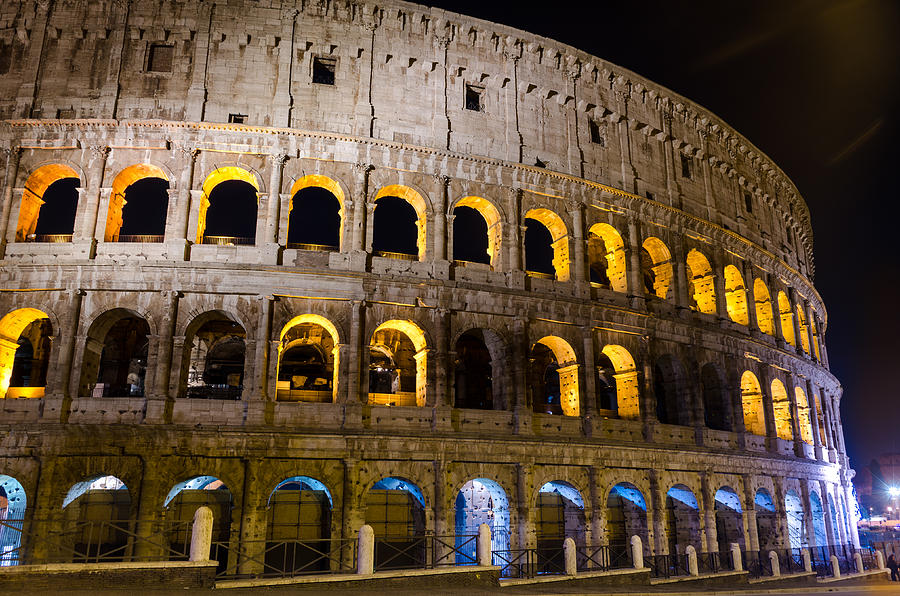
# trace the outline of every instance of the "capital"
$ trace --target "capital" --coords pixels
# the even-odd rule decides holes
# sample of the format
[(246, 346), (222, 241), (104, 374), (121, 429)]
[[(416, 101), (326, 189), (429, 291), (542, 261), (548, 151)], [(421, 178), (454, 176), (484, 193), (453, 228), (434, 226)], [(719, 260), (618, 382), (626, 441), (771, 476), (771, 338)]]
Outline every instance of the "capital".
[(110, 151), (110, 147), (103, 145), (91, 145), (87, 147), (91, 154), (92, 158), (104, 158), (108, 155)]
[(374, 164), (366, 163), (362, 163), (358, 163), (354, 164), (354, 168), (361, 174), (365, 174), (373, 170), (374, 170)]
[(198, 148), (193, 146), (181, 144), (175, 144), (174, 147), (175, 151), (177, 151), (183, 159), (194, 159), (199, 152)]
[(271, 154), (270, 156), (272, 160), (273, 164), (282, 165), (288, 160), (290, 156), (286, 154), (281, 153), (279, 154)]
[(450, 183), (451, 177), (443, 174), (433, 174), (432, 177), (436, 182), (445, 186)]

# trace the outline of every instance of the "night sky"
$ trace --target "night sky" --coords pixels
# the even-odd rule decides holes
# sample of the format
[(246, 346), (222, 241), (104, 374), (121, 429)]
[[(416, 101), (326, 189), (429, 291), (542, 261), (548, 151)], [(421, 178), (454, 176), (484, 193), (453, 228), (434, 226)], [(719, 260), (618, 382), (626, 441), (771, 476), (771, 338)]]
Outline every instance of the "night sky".
[(882, 452), (900, 451), (900, 393), (893, 375), (899, 369), (897, 341), (900, 336), (900, 256), (895, 246), (900, 235), (900, 197), (892, 179), (898, 169), (900, 124), (900, 3), (893, 0), (785, 0), (658, 2), (558, 2), (527, 7), (524, 3), (463, 0), (424, 3), (515, 27), (566, 43), (642, 75), (702, 105), (726, 121), (774, 160), (794, 182), (809, 205), (814, 231), (815, 283), (828, 309), (827, 345), (831, 369), (845, 387), (841, 409), (849, 456), (857, 471)]

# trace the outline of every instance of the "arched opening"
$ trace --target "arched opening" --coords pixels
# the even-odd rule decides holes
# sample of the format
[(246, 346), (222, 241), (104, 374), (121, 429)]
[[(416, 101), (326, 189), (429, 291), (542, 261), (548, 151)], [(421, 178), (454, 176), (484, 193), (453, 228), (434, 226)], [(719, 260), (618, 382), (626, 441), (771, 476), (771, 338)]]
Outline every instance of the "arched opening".
[(578, 365), (574, 351), (565, 340), (554, 336), (546, 336), (532, 346), (529, 362), (530, 385), (533, 409), (535, 413), (560, 414), (570, 416), (580, 416), (580, 398), (578, 382)]
[(267, 569), (286, 574), (329, 571), (330, 566), (329, 556), (322, 554), (331, 552), (330, 544), (333, 501), (331, 494), (322, 482), (306, 476), (294, 476), (281, 481), (274, 489), (268, 499), (268, 518), (265, 561)]
[(373, 528), (375, 539), (375, 570), (424, 567), (426, 551), (425, 542), (421, 539), (425, 533), (425, 500), (420, 488), (407, 480), (401, 478), (389, 477), (376, 482), (366, 495), (365, 523)]
[(233, 500), (232, 494), (224, 482), (213, 476), (204, 475), (193, 477), (178, 483), (171, 488), (164, 501), (164, 516), (167, 522), (173, 522), (165, 533), (165, 539), (172, 549), (180, 553), (184, 553), (184, 557), (169, 557), (174, 560), (186, 560), (190, 550), (194, 514), (199, 507), (206, 506), (212, 511), (213, 517), (212, 539), (214, 546), (210, 558), (219, 562), (219, 571), (224, 570), (228, 557), (220, 545), (229, 543), (232, 518)]
[(242, 325), (228, 313), (221, 311), (211, 311), (199, 316), (189, 325), (185, 343), (187, 360), (187, 397), (197, 399), (203, 398), (208, 399), (239, 400), (242, 396), (246, 353), (246, 334)]
[(155, 165), (143, 163), (130, 166), (120, 172), (113, 181), (108, 210), (104, 238), (105, 242), (162, 242), (164, 238), (168, 204), (168, 195), (169, 181), (164, 171)]
[(669, 554), (684, 555), (686, 546), (690, 545), (694, 547), (698, 553), (701, 552), (700, 517), (698, 503), (692, 491), (686, 486), (679, 484), (669, 489), (666, 496), (666, 503), (665, 520)]
[(625, 482), (614, 485), (606, 500), (607, 516), (607, 535), (611, 561), (627, 560), (633, 562), (630, 544), (631, 537), (636, 535), (641, 538), (644, 555), (649, 554), (650, 550), (648, 535), (647, 512), (647, 506), (643, 495), (633, 484)]
[(814, 491), (810, 491), (810, 508), (813, 525), (814, 537), (813, 546), (818, 547), (823, 547), (829, 544), (826, 531), (826, 525), (823, 505), (818, 493)]
[(292, 187), (288, 221), (287, 248), (296, 249), (338, 251), (342, 245), (343, 219), (345, 199), (343, 191), (337, 182), (323, 175), (306, 175), (297, 180)]
[(795, 308), (798, 322), (800, 337), (800, 344), (804, 353), (810, 355), (810, 351), (809, 332), (804, 311), (801, 305), (797, 304)]
[(75, 219), (79, 197), (80, 180), (75, 170), (62, 164), (53, 164), (40, 167), (30, 175), (25, 184), (16, 231), (16, 242), (34, 241), (41, 242), (70, 242), (74, 231)]
[(524, 237), (525, 263), (526, 272), (530, 275), (538, 277), (546, 277), (560, 281), (568, 281), (570, 265), (568, 237), (568, 233), (564, 222), (556, 213), (547, 209), (540, 208), (529, 210), (525, 215), (525, 224), (526, 228)]
[(475, 196), (468, 196), (459, 200), (453, 210), (453, 258), (456, 263), (478, 263), (487, 264), (496, 269), (499, 263), (502, 227), (499, 211), (489, 200)]
[(791, 309), (790, 302), (785, 292), (779, 290), (777, 297), (780, 316), (780, 320), (782, 335), (785, 341), (792, 346), (796, 346), (793, 322), (793, 315)]
[(814, 313), (809, 322), (812, 331), (813, 341), (812, 347), (815, 359), (821, 363), (821, 357), (819, 341), (819, 337), (817, 327), (815, 321), (815, 315)]
[(746, 287), (744, 283), (743, 277), (738, 268), (733, 265), (727, 265), (724, 270), (725, 280), (725, 288), (726, 306), (729, 317), (732, 321), (745, 326), (749, 325)]
[(741, 385), (742, 407), (744, 420), (745, 432), (760, 436), (766, 436), (766, 430), (761, 387), (757, 378), (751, 371), (745, 371), (741, 378)]
[(197, 242), (203, 244), (228, 245), (251, 245), (255, 244), (258, 215), (258, 194), (260, 187), (256, 177), (244, 168), (230, 166), (217, 169), (207, 177), (203, 185), (198, 224)]
[(720, 553), (729, 552), (731, 543), (738, 543), (744, 552), (745, 546), (742, 509), (739, 496), (734, 489), (726, 486), (719, 489), (715, 494), (714, 501), (718, 549)]
[(146, 320), (136, 313), (127, 309), (117, 308), (102, 314), (91, 324), (84, 349), (80, 389), (80, 395), (98, 397), (144, 397), (149, 345), (150, 328)]
[(131, 511), (130, 491), (118, 477), (106, 475), (99, 475), (77, 483), (70, 488), (62, 504), (65, 516), (58, 542), (65, 547), (63, 552), (72, 554), (72, 562), (80, 563), (106, 561), (121, 561), (126, 559), (128, 554)]
[(640, 405), (638, 383), (638, 375), (635, 363), (630, 353), (624, 347), (616, 345), (605, 345), (598, 359), (596, 367), (597, 373), (596, 381), (598, 398), (598, 410), (614, 410), (620, 418), (635, 420), (640, 418)]
[(813, 399), (816, 410), (817, 426), (820, 440), (820, 444), (824, 447), (827, 446), (825, 416), (818, 394), (813, 394)]
[(282, 330), (279, 348), (279, 358), (276, 399), (280, 401), (333, 402), (339, 367), (339, 343), (337, 330), (331, 322), (318, 315), (306, 314), (293, 318)]
[(696, 249), (691, 249), (687, 256), (688, 297), (691, 309), (706, 314), (716, 314), (716, 299), (714, 277), (710, 264), (706, 256)]
[(654, 296), (661, 299), (667, 299), (673, 276), (673, 269), (670, 252), (666, 245), (659, 239), (651, 236), (644, 241), (641, 252), (641, 271), (645, 295)]
[(830, 514), (831, 524), (831, 534), (832, 538), (830, 544), (841, 544), (842, 542), (839, 526), (839, 520), (836, 508), (835, 509), (834, 498), (831, 494), (826, 494), (826, 501), (827, 499)]
[(375, 405), (404, 406), (425, 406), (426, 393), (427, 347), (423, 331), (412, 321), (391, 320), (381, 324), (373, 333), (369, 348), (369, 388), (368, 403)]
[(715, 363), (708, 363), (701, 368), (701, 390), (704, 407), (704, 421), (706, 426), (711, 429), (723, 431), (732, 431), (732, 407), (721, 371)]
[(626, 257), (623, 239), (616, 229), (605, 223), (597, 223), (591, 227), (588, 236), (588, 256), (590, 272), (590, 281), (592, 285), (607, 288), (619, 292), (627, 292)]
[(758, 327), (763, 333), (774, 336), (775, 332), (772, 304), (768, 288), (762, 279), (756, 278), (754, 282), (754, 297)]
[(778, 379), (774, 379), (771, 384), (771, 388), (775, 421), (776, 431), (778, 438), (789, 441), (793, 440), (793, 435), (791, 409), (790, 401), (786, 390), (782, 382)]
[(0, 563), (0, 567), (18, 565), (21, 558), (20, 548), (27, 501), (25, 490), (18, 480), (10, 476), (0, 474), (0, 523)]
[(49, 318), (44, 312), (31, 308), (23, 308), (10, 312), (0, 320), (0, 398), (14, 398), (43, 397), (50, 356), (52, 328)]
[(687, 391), (686, 376), (683, 366), (678, 358), (670, 354), (665, 354), (658, 359), (654, 367), (654, 377), (653, 381), (657, 415), (659, 422), (666, 424), (681, 425), (688, 426), (692, 424), (691, 410), (689, 395)]
[(551, 572), (565, 567), (562, 555), (563, 541), (568, 537), (573, 539), (577, 547), (583, 547), (585, 543), (585, 530), (586, 524), (583, 498), (579, 491), (569, 483), (562, 481), (550, 481), (541, 486), (537, 498), (536, 513), (537, 564), (539, 572)]
[[(455, 375), (454, 394), (454, 407), (487, 410), (498, 408), (501, 404), (495, 401), (493, 364), (495, 360), (488, 345), (489, 340), (493, 342), (496, 351), (499, 338), (491, 330), (473, 329), (462, 334), (456, 342), (454, 370)], [(502, 397), (497, 393), (498, 400)]]
[(425, 200), (421, 195), (410, 187), (399, 185), (390, 185), (379, 190), (374, 201), (372, 249), (376, 256), (410, 260), (425, 260), (426, 248), (427, 209)]
[(801, 440), (810, 445), (814, 443), (813, 434), (812, 423), (810, 415), (810, 409), (806, 394), (802, 388), (798, 386), (795, 390), (796, 405), (797, 409), (798, 424), (801, 437)]
[(754, 498), (754, 505), (756, 513), (756, 521), (758, 542), (760, 551), (765, 552), (779, 547), (776, 512), (772, 497), (766, 489), (761, 488), (756, 491)]
[[(468, 564), (475, 563), (475, 541), (470, 537), (477, 535), (479, 526), (483, 523), (488, 525), (491, 530), (492, 544), (492, 551), (508, 551), (510, 547), (510, 514), (508, 498), (502, 487), (492, 479), (478, 478), (467, 481), (460, 489), (455, 500), (455, 527), (457, 555), (456, 553), (456, 564)], [(495, 559), (493, 564), (501, 564), (500, 559)]]
[(787, 490), (785, 497), (785, 508), (787, 520), (789, 544), (790, 548), (795, 549), (804, 548), (808, 546), (807, 532), (804, 521), (804, 509), (802, 501), (797, 493), (793, 490)]

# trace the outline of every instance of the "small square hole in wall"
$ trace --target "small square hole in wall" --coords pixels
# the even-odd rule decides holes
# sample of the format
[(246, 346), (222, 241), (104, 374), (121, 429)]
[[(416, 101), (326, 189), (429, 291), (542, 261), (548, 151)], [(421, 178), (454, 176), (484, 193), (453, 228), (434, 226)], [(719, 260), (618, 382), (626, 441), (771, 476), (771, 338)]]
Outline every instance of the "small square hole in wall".
[(147, 67), (147, 72), (172, 72), (173, 66), (174, 50), (174, 46), (170, 45), (156, 44), (152, 44), (149, 49)]
[(326, 58), (314, 57), (312, 64), (312, 82), (318, 84), (331, 85), (335, 85), (336, 60)]
[(681, 155), (681, 174), (683, 178), (692, 179), (692, 161), (690, 156), (685, 155)]
[(599, 124), (595, 120), (591, 119), (589, 122), (589, 127), (591, 142), (597, 144), (601, 146), (605, 146), (605, 139), (603, 135)]
[(484, 93), (484, 88), (466, 84), (465, 92), (465, 109), (473, 111), (484, 111), (483, 97)]
[(243, 114), (230, 113), (228, 117), (228, 123), (237, 123), (242, 124), (246, 122), (247, 115)]

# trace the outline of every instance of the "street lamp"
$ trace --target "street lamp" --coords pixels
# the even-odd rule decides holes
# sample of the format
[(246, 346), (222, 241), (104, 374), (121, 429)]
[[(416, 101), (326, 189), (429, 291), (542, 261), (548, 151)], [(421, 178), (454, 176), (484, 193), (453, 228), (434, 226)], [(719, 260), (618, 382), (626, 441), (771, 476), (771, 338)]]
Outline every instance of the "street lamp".
[(892, 486), (887, 489), (889, 494), (892, 498), (900, 497), (900, 487)]

